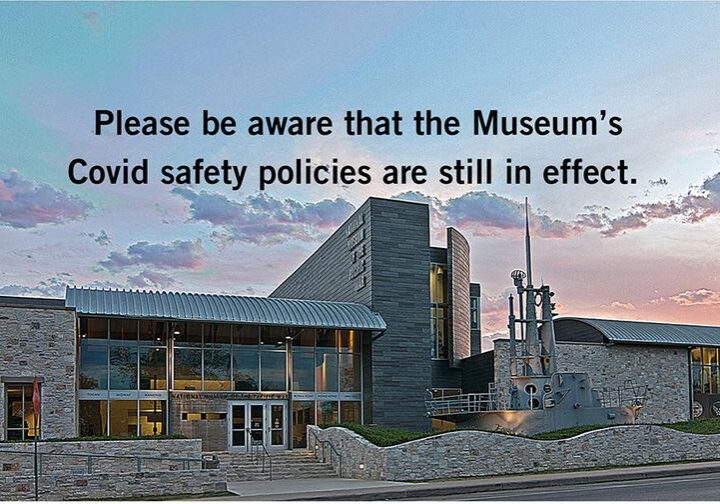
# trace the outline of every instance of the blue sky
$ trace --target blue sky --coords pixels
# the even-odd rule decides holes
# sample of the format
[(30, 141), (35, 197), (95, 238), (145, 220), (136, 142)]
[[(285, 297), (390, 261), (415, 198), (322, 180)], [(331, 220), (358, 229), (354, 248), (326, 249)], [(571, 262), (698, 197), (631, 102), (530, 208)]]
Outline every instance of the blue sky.
[[(409, 191), (431, 202), (437, 238), (445, 225), (454, 225), (469, 236), (473, 250), (473, 277), (484, 284), (486, 332), (501, 330), (507, 273), (521, 262), (518, 202), (529, 195), (535, 216), (537, 268), (556, 289), (563, 313), (720, 324), (720, 283), (714, 251), (719, 247), (720, 173), (720, 64), (720, 5), (707, 3), (275, 3), (0, 3), (0, 250), (5, 258), (0, 280), (0, 294), (59, 294), (64, 283), (90, 285), (265, 294), (300, 263), (368, 195), (391, 197)], [(431, 167), (468, 157), (506, 158), (539, 166), (576, 156), (601, 165), (625, 159), (639, 183), (633, 186), (448, 186), (432, 183), (420, 186), (274, 187), (260, 195), (248, 188), (238, 192), (216, 186), (199, 186), (184, 192), (159, 184), (146, 187), (74, 186), (67, 180), (67, 163), (77, 156), (102, 165), (115, 163), (126, 157), (160, 163), (187, 163), (198, 157), (219, 161), (226, 157), (242, 164), (285, 164), (299, 157), (374, 165), (418, 163)], [(456, 115), (469, 127), (473, 108), (497, 109), (508, 115), (590, 115), (604, 109), (623, 118), (624, 133), (617, 137), (474, 137), (467, 131), (456, 137), (430, 138), (331, 137), (283, 138), (209, 138), (196, 134), (180, 138), (97, 137), (92, 134), (94, 108), (121, 108), (128, 114), (186, 114), (195, 123), (202, 110), (244, 118), (257, 114), (341, 115), (344, 110), (360, 108), (373, 115), (430, 108), (441, 114)]]

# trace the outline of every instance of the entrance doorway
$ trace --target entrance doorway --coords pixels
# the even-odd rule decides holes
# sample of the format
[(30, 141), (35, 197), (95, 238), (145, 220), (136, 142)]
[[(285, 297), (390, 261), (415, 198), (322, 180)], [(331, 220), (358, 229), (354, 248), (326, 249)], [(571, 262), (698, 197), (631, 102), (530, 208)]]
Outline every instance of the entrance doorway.
[(263, 444), (269, 450), (287, 449), (286, 403), (281, 401), (229, 401), (229, 440), (228, 444), (231, 450), (242, 451), (249, 451), (253, 445)]

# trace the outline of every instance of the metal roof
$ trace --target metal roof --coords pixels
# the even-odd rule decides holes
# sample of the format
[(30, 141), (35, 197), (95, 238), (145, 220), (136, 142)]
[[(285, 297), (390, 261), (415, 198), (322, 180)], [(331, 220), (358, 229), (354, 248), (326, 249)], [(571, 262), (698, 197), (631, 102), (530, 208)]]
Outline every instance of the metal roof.
[(609, 341), (617, 343), (627, 343), (657, 345), (690, 346), (720, 346), (720, 327), (637, 321), (597, 319), (589, 318), (563, 317), (556, 319), (556, 322), (573, 321), (586, 324), (597, 330)]
[(361, 304), (338, 302), (256, 297), (167, 292), (95, 289), (67, 287), (65, 305), (84, 315), (207, 321), (286, 326), (382, 331), (387, 328), (382, 316)]

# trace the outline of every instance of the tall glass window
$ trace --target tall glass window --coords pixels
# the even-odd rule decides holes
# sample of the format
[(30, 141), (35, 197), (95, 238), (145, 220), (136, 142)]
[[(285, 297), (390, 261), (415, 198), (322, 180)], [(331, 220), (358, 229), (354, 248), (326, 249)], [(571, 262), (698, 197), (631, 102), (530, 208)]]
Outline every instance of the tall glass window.
[(307, 447), (307, 425), (315, 425), (315, 405), (314, 401), (294, 401), (292, 407), (293, 428), (292, 432), (293, 440), (293, 447), (296, 448)]
[(231, 358), (232, 326), (228, 324), (204, 324), (204, 368), (203, 389), (214, 391), (227, 391), (231, 390)]
[(138, 390), (138, 356), (137, 341), (135, 341), (135, 345), (111, 344), (109, 356), (110, 368), (110, 389), (119, 390)]
[(264, 348), (261, 352), (261, 391), (283, 391), (287, 390), (286, 379), (286, 355), (285, 351), (269, 350)]
[(470, 298), (470, 314), (471, 330), (480, 330), (480, 298), (475, 296)]
[(139, 386), (140, 390), (167, 390), (167, 349), (158, 347), (140, 347), (139, 354), (140, 376), (139, 375), (140, 382)]
[(138, 405), (136, 400), (115, 400), (110, 402), (110, 435), (116, 437), (126, 437), (137, 436), (138, 420), (137, 416), (138, 410)]
[(174, 375), (173, 389), (178, 390), (202, 390), (202, 349), (178, 348), (174, 348), (174, 359), (173, 363)]
[(83, 437), (97, 437), (106, 436), (108, 432), (107, 419), (108, 409), (108, 401), (104, 400), (81, 400), (79, 403), (79, 434)]
[(108, 389), (108, 344), (107, 340), (95, 340), (84, 338), (80, 340), (79, 389), (97, 389), (104, 390)]
[(233, 365), (233, 374), (234, 390), (241, 391), (259, 391), (260, 382), (259, 369), (259, 327), (255, 326), (239, 325), (235, 325), (232, 332), (233, 338), (233, 347), (232, 351)]
[(720, 369), (719, 364), (720, 360), (719, 349), (715, 347), (697, 347), (691, 349), (691, 375), (693, 390), (693, 417), (716, 417), (720, 416), (720, 377)]
[(338, 424), (338, 401), (317, 401), (317, 412), (316, 416), (318, 425)]
[(166, 418), (166, 402), (155, 400), (139, 400), (139, 436), (146, 436), (163, 435), (167, 434), (165, 418)]
[(446, 265), (438, 264), (432, 264), (430, 274), (430, 293), (431, 311), (430, 315), (431, 323), (431, 357), (435, 359), (448, 359), (448, 306), (447, 283), (447, 276)]
[(20, 440), (33, 439), (39, 436), (42, 421), (39, 421), (40, 425), (36, 425), (32, 399), (33, 393), (33, 384), (6, 384), (5, 388), (6, 420), (6, 440)]
[(293, 391), (314, 391), (315, 363), (314, 354), (314, 350), (307, 351), (303, 351), (294, 348), (292, 357), (293, 363)]

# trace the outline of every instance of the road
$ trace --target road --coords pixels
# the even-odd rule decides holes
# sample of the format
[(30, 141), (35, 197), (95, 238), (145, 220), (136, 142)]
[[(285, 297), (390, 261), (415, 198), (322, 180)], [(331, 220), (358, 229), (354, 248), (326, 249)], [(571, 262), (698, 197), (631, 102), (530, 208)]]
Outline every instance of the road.
[(625, 501), (644, 500), (706, 500), (717, 501), (720, 497), (720, 472), (693, 476), (682, 476), (603, 483), (550, 487), (543, 488), (461, 494), (438, 497), (430, 497), (426, 500), (468, 500), (472, 501), (493, 500), (574, 501), (612, 501), (621, 500)]

